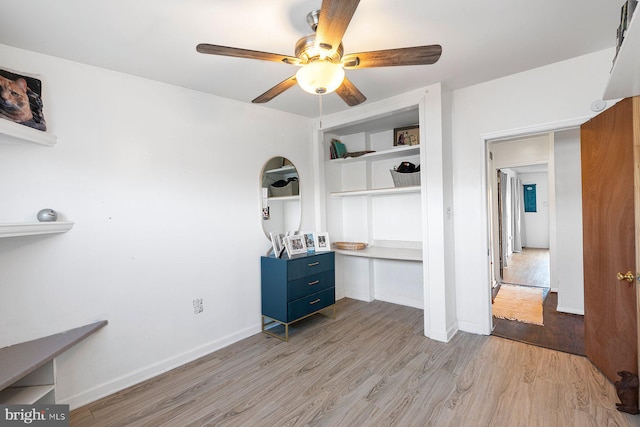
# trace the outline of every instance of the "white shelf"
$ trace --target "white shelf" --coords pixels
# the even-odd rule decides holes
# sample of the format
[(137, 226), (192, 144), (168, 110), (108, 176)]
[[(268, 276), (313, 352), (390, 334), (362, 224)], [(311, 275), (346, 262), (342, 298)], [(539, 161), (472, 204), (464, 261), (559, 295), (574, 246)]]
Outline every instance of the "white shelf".
[(10, 387), (0, 391), (0, 401), (3, 404), (34, 404), (51, 392), (55, 389), (55, 385), (42, 385), (40, 386)]
[(415, 145), (411, 146), (400, 146), (387, 150), (377, 151), (357, 157), (351, 157), (329, 160), (332, 163), (345, 163), (361, 161), (374, 161), (390, 159), (411, 155), (418, 155), (420, 151), (420, 145)]
[(405, 187), (396, 187), (376, 189), (335, 192), (330, 193), (330, 197), (346, 197), (367, 196), (399, 194), (415, 193), (419, 193), (421, 190), (421, 186), (407, 186)]
[(48, 146), (55, 146), (57, 143), (57, 138), (55, 135), (42, 131), (17, 123), (4, 119), (0, 119), (0, 134), (3, 134), (20, 139), (24, 141)]
[(369, 258), (388, 259), (397, 260), (418, 261), (423, 262), (422, 249), (403, 248), (368, 246), (367, 248), (360, 250), (344, 250), (333, 248), (334, 251), (339, 254), (349, 256)]
[(270, 197), (267, 199), (270, 201), (293, 201), (300, 200), (300, 196), (298, 195), (294, 195), (290, 196), (272, 197)]
[(265, 174), (281, 174), (286, 173), (293, 172), (297, 171), (293, 165), (287, 165), (282, 167), (265, 171)]
[(70, 230), (73, 226), (75, 222), (65, 221), (58, 221), (54, 222), (46, 222), (28, 223), (24, 222), (6, 223), (0, 223), (0, 238), (34, 235), (58, 233), (62, 233)]
[[(604, 94), (603, 99), (608, 100), (630, 97), (640, 95), (640, 23), (639, 12), (636, 10), (629, 25), (626, 35), (619, 50), (608, 81)], [(639, 5), (636, 9), (640, 9)]]

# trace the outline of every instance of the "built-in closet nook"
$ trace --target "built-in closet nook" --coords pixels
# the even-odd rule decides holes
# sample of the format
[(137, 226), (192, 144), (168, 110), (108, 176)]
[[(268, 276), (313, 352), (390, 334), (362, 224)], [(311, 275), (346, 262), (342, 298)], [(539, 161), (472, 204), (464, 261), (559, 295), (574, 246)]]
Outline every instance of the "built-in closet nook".
[[(444, 243), (452, 232), (451, 183), (448, 178), (451, 165), (450, 139), (449, 95), (439, 83), (435, 85), (375, 104), (364, 110), (349, 111), (323, 117), (316, 121), (313, 140), (317, 159), (317, 228), (329, 231), (332, 241), (360, 242), (368, 244), (364, 250), (336, 250), (336, 289), (343, 291), (336, 298), (347, 297), (366, 301), (379, 300), (424, 309), (425, 336), (447, 342), (456, 331), (454, 288), (452, 284), (452, 252)], [(402, 162), (409, 162), (420, 166), (419, 185), (395, 186), (390, 171)], [(394, 129), (419, 126), (419, 145), (394, 145)], [(331, 139), (337, 139), (345, 145), (348, 153), (356, 153), (355, 157), (330, 159)]]

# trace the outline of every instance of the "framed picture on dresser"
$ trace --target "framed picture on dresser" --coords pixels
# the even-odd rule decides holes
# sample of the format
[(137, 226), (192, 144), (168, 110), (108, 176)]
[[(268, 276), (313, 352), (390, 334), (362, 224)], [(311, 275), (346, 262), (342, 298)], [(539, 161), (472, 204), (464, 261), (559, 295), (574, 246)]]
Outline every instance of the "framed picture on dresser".
[(273, 231), (271, 232), (270, 233), (270, 238), (272, 243), (273, 253), (274, 253), (276, 257), (280, 257), (284, 249), (285, 249), (283, 241), (284, 235), (283, 233), (275, 232), (277, 231)]
[(305, 239), (303, 235), (290, 235), (286, 237), (286, 246), (287, 252), (289, 256), (301, 254), (306, 254), (307, 250), (305, 242)]
[(330, 251), (331, 247), (328, 232), (314, 232), (315, 250), (317, 252), (323, 252)]

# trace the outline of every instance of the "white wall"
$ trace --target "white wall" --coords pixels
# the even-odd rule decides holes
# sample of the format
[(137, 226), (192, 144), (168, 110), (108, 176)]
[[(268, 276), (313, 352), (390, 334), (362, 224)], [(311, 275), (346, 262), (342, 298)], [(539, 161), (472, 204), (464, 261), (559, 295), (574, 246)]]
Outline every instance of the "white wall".
[[(287, 156), (299, 170), (303, 205), (302, 229), (315, 228), (310, 120), (268, 109), (0, 45), (2, 66), (43, 76), (45, 111), (50, 131), (58, 136), (58, 147), (19, 144), (9, 137), (0, 136), (0, 222), (33, 221), (39, 208), (55, 208), (63, 219), (75, 221), (75, 227), (66, 234), (2, 239), (0, 243), (0, 302), (0, 347), (52, 334), (105, 318), (110, 324), (57, 359), (57, 398), (76, 407), (260, 331), (260, 257), (270, 246), (261, 229), (260, 206), (260, 172), (264, 162), (273, 156)], [(202, 297), (205, 312), (194, 316), (192, 300)]]
[(557, 283), (552, 283), (552, 287), (558, 288), (558, 311), (562, 311), (575, 314), (584, 314), (583, 242), (582, 215), (582, 196), (580, 146), (580, 129), (574, 129), (555, 133), (555, 149), (556, 171), (555, 179), (556, 199), (556, 213), (557, 237), (556, 241), (558, 269), (557, 274)]
[(461, 330), (488, 334), (491, 330), (487, 217), (485, 150), (484, 141), (485, 135), (501, 133), (511, 133), (515, 136), (529, 128), (593, 116), (590, 106), (593, 101), (602, 97), (614, 53), (612, 48), (602, 51), (499, 79), (453, 92), (453, 168), (455, 227), (456, 296), (458, 325)]
[(525, 238), (522, 243), (524, 247), (549, 249), (549, 218), (550, 214), (548, 173), (531, 173), (517, 174), (521, 180), (523, 185), (532, 184), (536, 184), (536, 212), (525, 212), (522, 226), (526, 229), (524, 234)]

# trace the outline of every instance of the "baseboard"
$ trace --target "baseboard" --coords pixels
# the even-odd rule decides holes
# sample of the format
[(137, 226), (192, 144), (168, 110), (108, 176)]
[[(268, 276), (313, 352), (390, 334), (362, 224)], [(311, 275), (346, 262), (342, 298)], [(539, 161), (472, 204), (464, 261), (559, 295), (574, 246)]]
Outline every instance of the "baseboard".
[(462, 321), (458, 321), (457, 325), (459, 330), (465, 332), (481, 335), (491, 335), (491, 325), (487, 330), (487, 327), (483, 325), (476, 323)]
[(577, 309), (569, 307), (556, 306), (556, 311), (570, 314), (583, 315), (584, 315), (584, 310)]
[(447, 343), (449, 342), (458, 331), (458, 327), (456, 323), (452, 325), (444, 331), (432, 331), (434, 330), (429, 331), (428, 337), (434, 340)]
[(391, 303), (415, 308), (420, 309), (424, 308), (424, 300), (417, 300), (409, 298), (399, 295), (384, 293), (376, 293), (375, 298), (377, 300)]
[(368, 292), (361, 292), (353, 291), (346, 289), (345, 290), (345, 297), (348, 298), (366, 302), (372, 302), (373, 300)]
[(260, 332), (262, 326), (258, 325), (247, 328), (237, 333), (219, 339), (151, 365), (125, 375), (72, 396), (63, 399), (56, 403), (68, 404), (72, 410), (90, 403), (174, 369), (211, 353)]

